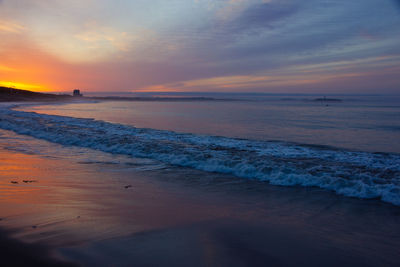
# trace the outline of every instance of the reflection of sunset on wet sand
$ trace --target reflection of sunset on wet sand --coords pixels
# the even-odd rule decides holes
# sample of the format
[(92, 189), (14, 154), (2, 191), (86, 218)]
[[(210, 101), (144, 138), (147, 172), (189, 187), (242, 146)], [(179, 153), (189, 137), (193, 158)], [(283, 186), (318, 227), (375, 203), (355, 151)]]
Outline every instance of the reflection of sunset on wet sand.
[[(183, 192), (176, 196), (174, 187), (168, 184), (148, 182), (141, 172), (130, 171), (129, 164), (126, 170), (113, 170), (113, 165), (99, 162), (94, 164), (84, 161), (80, 162), (68, 157), (63, 160), (59, 158), (43, 157), (17, 152), (2, 150), (0, 190), (0, 210), (2, 218), (1, 223), (17, 230), (17, 236), (33, 241), (45, 241), (53, 244), (68, 245), (87, 240), (97, 240), (139, 232), (185, 224), (212, 218), (215, 219), (230, 213), (228, 206), (222, 211), (212, 205), (211, 200), (206, 203), (195, 203), (199, 200), (191, 200), (189, 192)], [(137, 178), (128, 180), (126, 174)], [(98, 174), (102, 169), (104, 174)], [(180, 196), (186, 201), (181, 201)]]
[[(256, 250), (263, 255), (272, 251), (280, 260), (291, 264), (290, 259), (283, 260), (286, 253), (295, 247), (280, 247), (277, 243), (299, 243), (299, 248), (305, 258), (312, 253), (314, 262), (324, 263), (330, 253), (343, 256), (329, 261), (346, 264), (358, 262), (365, 249), (359, 244), (363, 239), (339, 230), (356, 224), (375, 213), (385, 213), (386, 221), (362, 226), (359, 230), (371, 238), (384, 239), (397, 228), (398, 218), (393, 215), (397, 208), (375, 203), (366, 210), (362, 200), (342, 199), (343, 205), (332, 207), (341, 218), (339, 222), (335, 216), (335, 226), (331, 225), (332, 214), (320, 214), (320, 210), (333, 201), (337, 201), (342, 197), (312, 189), (313, 196), (303, 189), (272, 187), (265, 184), (235, 178), (228, 175), (208, 174), (198, 171), (169, 167), (152, 161), (109, 155), (99, 152), (82, 151), (77, 148), (62, 150), (51, 148), (47, 142), (30, 140), (23, 150), (18, 150), (18, 142), (27, 142), (8, 131), (1, 134), (18, 141), (9, 144), (1, 143), (0, 210), (1, 218), (0, 225), (12, 230), (13, 236), (31, 242), (40, 242), (48, 244), (60, 255), (91, 266), (102, 263), (146, 262), (160, 264), (165, 260), (173, 262), (178, 265), (199, 262), (214, 266), (220, 265), (222, 258), (231, 263), (242, 260), (247, 262), (254, 261), (250, 252), (236, 252), (236, 242), (245, 242), (247, 249)], [(381, 255), (370, 255), (370, 261), (393, 263), (394, 243), (375, 242), (375, 248)], [(343, 240), (347, 240), (346, 245), (359, 246), (360, 254), (354, 254), (347, 260), (348, 255), (340, 249), (344, 245)], [(166, 252), (171, 246), (181, 249), (179, 254)], [(334, 229), (335, 236), (317, 234)], [(357, 213), (348, 213), (347, 207), (358, 209)], [(100, 252), (102, 256), (93, 258), (87, 255)], [(308, 218), (319, 216), (320, 224)], [(126, 256), (118, 261), (119, 252)], [(54, 156), (43, 155), (44, 150)], [(322, 242), (327, 247), (319, 247)], [(312, 232), (303, 232), (308, 228)], [(157, 258), (150, 257), (155, 253)]]

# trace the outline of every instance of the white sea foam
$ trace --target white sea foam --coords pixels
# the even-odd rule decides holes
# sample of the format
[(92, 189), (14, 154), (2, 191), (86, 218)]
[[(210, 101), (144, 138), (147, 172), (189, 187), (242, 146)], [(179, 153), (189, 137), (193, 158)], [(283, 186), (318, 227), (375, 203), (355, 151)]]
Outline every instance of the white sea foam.
[(291, 186), (295, 185), (314, 186), (331, 190), (343, 195), (364, 198), (377, 198), (400, 206), (400, 154), (358, 152), (342, 150), (327, 147), (303, 145), (290, 143), (257, 141), (222, 137), (186, 134), (160, 130), (140, 128), (90, 119), (85, 119), (41, 114), (11, 110), (7, 108), (0, 108), (0, 128), (65, 145), (71, 145), (95, 149), (110, 153), (130, 155), (136, 157), (156, 159), (165, 163), (193, 168), (205, 171), (227, 173), (240, 177), (266, 181), (276, 185)]

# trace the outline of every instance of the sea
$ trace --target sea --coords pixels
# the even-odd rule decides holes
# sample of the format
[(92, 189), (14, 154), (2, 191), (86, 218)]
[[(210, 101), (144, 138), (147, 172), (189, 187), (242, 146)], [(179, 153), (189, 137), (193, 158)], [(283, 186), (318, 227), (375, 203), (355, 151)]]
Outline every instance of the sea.
[[(268, 184), (289, 187), (313, 187), (332, 192), (342, 196), (364, 199), (373, 199), (400, 206), (400, 95), (326, 95), (294, 94), (184, 93), (154, 93), (140, 94), (92, 93), (87, 96), (119, 96), (118, 100), (83, 100), (70, 103), (7, 103), (0, 107), (0, 137), (11, 141), (10, 132), (17, 135), (20, 140), (29, 140), (29, 147), (23, 142), (10, 148), (45, 154), (50, 150), (35, 144), (34, 140), (45, 140), (56, 146), (67, 149), (73, 147), (85, 149), (87, 160), (91, 158), (90, 151), (98, 151), (156, 162), (174, 167), (199, 170), (205, 173), (217, 173), (228, 174), (236, 178), (259, 181)], [(140, 97), (135, 100), (126, 101), (122, 97)], [(144, 170), (148, 163), (143, 161)]]

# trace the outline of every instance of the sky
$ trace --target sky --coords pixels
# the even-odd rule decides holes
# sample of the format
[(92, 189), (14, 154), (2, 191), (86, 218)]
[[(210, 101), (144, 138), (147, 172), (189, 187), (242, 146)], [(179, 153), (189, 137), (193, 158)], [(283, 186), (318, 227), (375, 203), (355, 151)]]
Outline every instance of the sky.
[(335, 0), (123, 0), (0, 0), (0, 86), (9, 86), (37, 91), (65, 92), (78, 88), (83, 91), (134, 92), (154, 91), (203, 92), (321, 93), (375, 93), (400, 94), (400, 0), (365, 0), (359, 1)]

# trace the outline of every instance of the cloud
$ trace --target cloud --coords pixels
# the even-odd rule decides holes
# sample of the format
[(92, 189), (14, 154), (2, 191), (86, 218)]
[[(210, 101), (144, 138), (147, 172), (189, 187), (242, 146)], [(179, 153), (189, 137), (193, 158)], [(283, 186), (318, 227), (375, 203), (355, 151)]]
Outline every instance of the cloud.
[[(10, 21), (4, 20), (0, 20), (0, 32), (15, 33), (21, 33), (25, 28), (25, 27), (17, 23)], [(1, 1), (0, 3), (1, 5)]]
[[(304, 87), (318, 84), (327, 89), (329, 84), (341, 84), (328, 78), (337, 75), (338, 80), (348, 81), (355, 88), (363, 84), (361, 77), (372, 84), (377, 75), (371, 75), (375, 70), (385, 76), (381, 71), (391, 72), (395, 65), (400, 63), (400, 34), (398, 9), (392, 7), (400, 1), (364, 0), (362, 4), (356, 1), (332, 1), (312, 0), (306, 1), (284, 0), (202, 0), (190, 1), (172, 0), (138, 1), (119, 0), (113, 1), (97, 0), (75, 1), (70, 2), (46, 0), (34, 1), (20, 0), (16, 1), (4, 1), (0, 13), (0, 32), (1, 36), (0, 53), (4, 73), (6, 68), (15, 68), (15, 62), (2, 60), (6, 58), (18, 58), (20, 66), (25, 59), (15, 55), (31, 51), (30, 62), (40, 61), (43, 68), (39, 75), (34, 68), (30, 70), (33, 74), (25, 82), (31, 84), (39, 77), (52, 85), (63, 84), (64, 89), (73, 86), (96, 90), (125, 90), (158, 88), (164, 90), (171, 88), (182, 90), (211, 90), (216, 88), (220, 90), (268, 90), (272, 88), (291, 88), (291, 83), (296, 81)], [(6, 46), (13, 42), (20, 43), (19, 50), (6, 50)], [(391, 57), (387, 60), (373, 61), (372, 58)], [(42, 57), (33, 57), (34, 53)]]
[(276, 22), (281, 21), (290, 16), (294, 14), (300, 10), (300, 3), (290, 3), (286, 1), (282, 2), (272, 2), (260, 3), (252, 5), (243, 11), (235, 20), (231, 22), (228, 28), (231, 32), (249, 31), (253, 32), (256, 30), (261, 30), (265, 28), (273, 27), (273, 23)]
[[(259, 73), (244, 75), (225, 75), (208, 78), (187, 80), (179, 83), (169, 83), (156, 85), (140, 88), (139, 91), (187, 91), (226, 91), (224, 92), (243, 91), (262, 92), (267, 89), (272, 90), (277, 92), (283, 88), (290, 89), (295, 88), (310, 92), (317, 92), (322, 89), (327, 88), (334, 88), (333, 84), (342, 86), (347, 82), (352, 83), (354, 87), (358, 84), (359, 88), (370, 89), (379, 84), (380, 88), (389, 87), (395, 87), (396, 73), (400, 70), (398, 63), (400, 59), (400, 55), (398, 56), (376, 57), (366, 58), (354, 61), (338, 61), (320, 64), (301, 64), (288, 67), (277, 68)], [(341, 89), (339, 87), (335, 90), (348, 90), (348, 86)]]
[(85, 30), (74, 35), (75, 38), (82, 42), (82, 46), (86, 46), (93, 49), (97, 50), (97, 52), (102, 52), (103, 49), (113, 49), (121, 51), (129, 51), (130, 44), (133, 42), (133, 36), (128, 33), (123, 31), (119, 31), (110, 27), (96, 27), (89, 29)]

